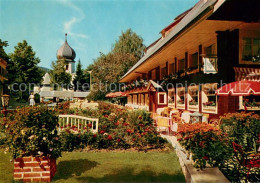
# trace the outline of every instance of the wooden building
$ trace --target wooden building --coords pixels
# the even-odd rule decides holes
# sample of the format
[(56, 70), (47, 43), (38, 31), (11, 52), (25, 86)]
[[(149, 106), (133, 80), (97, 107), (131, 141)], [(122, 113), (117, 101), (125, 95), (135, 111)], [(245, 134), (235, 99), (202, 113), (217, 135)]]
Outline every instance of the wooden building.
[[(128, 93), (128, 105), (137, 108), (144, 108), (155, 113), (158, 108), (169, 106), (181, 110), (195, 111), (208, 114), (213, 118), (228, 112), (234, 112), (241, 108), (241, 98), (237, 97), (219, 97), (215, 95), (215, 90), (226, 83), (244, 79), (260, 81), (260, 64), (259, 60), (260, 50), (260, 15), (258, 11), (260, 8), (260, 0), (201, 0), (190, 9), (175, 18), (173, 23), (172, 23), (161, 31), (161, 37), (153, 43), (147, 48), (144, 56), (122, 77), (120, 81), (127, 84), (126, 90)], [(260, 102), (259, 96), (254, 101)]]

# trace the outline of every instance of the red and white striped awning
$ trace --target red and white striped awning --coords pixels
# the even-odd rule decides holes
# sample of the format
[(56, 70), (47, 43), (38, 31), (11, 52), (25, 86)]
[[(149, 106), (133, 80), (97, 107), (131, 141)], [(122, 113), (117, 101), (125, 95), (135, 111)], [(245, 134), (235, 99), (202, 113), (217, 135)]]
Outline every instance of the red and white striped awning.
[(235, 80), (238, 81), (244, 80), (255, 81), (260, 82), (260, 68), (252, 68), (238, 67), (234, 67), (235, 73)]

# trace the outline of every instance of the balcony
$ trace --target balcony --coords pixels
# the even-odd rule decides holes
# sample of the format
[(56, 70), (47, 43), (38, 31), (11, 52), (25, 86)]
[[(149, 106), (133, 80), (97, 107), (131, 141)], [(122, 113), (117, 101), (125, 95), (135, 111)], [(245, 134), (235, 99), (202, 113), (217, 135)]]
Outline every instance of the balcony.
[(204, 74), (214, 74), (218, 73), (218, 60), (217, 56), (207, 56), (203, 57), (203, 69), (202, 67)]

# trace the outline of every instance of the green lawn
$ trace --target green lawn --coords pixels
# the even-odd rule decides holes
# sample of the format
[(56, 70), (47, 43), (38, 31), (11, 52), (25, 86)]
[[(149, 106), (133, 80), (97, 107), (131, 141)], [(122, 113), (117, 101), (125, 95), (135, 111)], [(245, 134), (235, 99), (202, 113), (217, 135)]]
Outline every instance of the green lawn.
[[(70, 153), (63, 153), (62, 157), (58, 159), (58, 170), (52, 182), (61, 183), (67, 182), (67, 183), (90, 182), (185, 182), (177, 156), (174, 152), (149, 152), (147, 153), (141, 152), (79, 152), (74, 152)], [(0, 182), (6, 182), (4, 183), (12, 182), (12, 164), (10, 161), (10, 156), (0, 152)]]

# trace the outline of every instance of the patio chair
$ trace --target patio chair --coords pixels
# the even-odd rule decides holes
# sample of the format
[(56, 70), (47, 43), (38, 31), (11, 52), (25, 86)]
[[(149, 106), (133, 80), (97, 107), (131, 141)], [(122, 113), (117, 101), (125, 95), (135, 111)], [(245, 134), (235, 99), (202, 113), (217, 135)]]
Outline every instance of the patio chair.
[(163, 132), (164, 131), (168, 132), (169, 135), (170, 122), (169, 124), (170, 121), (170, 118), (164, 117), (157, 117), (157, 128), (159, 132)]
[(235, 153), (235, 156), (240, 166), (245, 167), (248, 169), (246, 179), (247, 180), (250, 173), (250, 170), (253, 168), (260, 168), (260, 154), (253, 154), (245, 153), (243, 150), (242, 146), (234, 142), (232, 142), (233, 149)]

